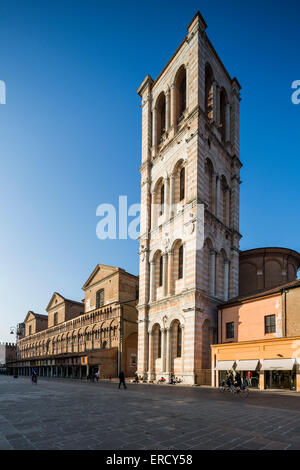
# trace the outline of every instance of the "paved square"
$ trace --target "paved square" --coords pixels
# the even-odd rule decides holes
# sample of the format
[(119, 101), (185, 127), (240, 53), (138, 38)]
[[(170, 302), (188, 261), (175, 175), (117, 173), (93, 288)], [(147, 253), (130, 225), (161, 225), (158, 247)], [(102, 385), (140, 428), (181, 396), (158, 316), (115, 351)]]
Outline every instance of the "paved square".
[(12, 377), (0, 376), (0, 449), (111, 449), (150, 450), (171, 449), (300, 449), (300, 396), (295, 394), (285, 395), (252, 391), (247, 400), (221, 394), (218, 390), (196, 387), (190, 387), (157, 385), (129, 384), (127, 390), (119, 389), (116, 383), (103, 382), (93, 383), (61, 379), (40, 379), (37, 385), (32, 384), (30, 378), (20, 377), (16, 380)]

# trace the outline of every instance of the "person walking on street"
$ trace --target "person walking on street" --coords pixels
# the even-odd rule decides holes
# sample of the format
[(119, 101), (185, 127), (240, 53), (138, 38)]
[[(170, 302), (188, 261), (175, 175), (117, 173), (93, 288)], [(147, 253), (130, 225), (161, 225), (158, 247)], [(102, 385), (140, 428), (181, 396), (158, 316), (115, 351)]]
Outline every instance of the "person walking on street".
[(125, 390), (127, 388), (125, 382), (125, 375), (123, 371), (121, 371), (119, 375), (119, 390), (121, 386), (122, 383)]
[(98, 370), (95, 374), (95, 376), (98, 383), (99, 380), (99, 374)]
[(239, 372), (237, 372), (235, 376), (235, 383), (236, 387), (241, 388), (241, 377)]

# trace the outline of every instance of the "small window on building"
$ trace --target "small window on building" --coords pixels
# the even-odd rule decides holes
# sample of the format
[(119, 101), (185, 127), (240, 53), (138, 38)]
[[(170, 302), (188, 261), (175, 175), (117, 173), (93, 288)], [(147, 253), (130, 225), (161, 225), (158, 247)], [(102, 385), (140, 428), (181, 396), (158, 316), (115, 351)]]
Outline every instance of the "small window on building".
[(96, 292), (96, 308), (99, 308), (103, 306), (104, 304), (104, 289), (101, 289)]
[(58, 312), (54, 313), (54, 326), (58, 324), (58, 313), (56, 313)]
[(32, 333), (32, 327), (30, 324), (29, 329), (29, 335), (33, 334)]
[(230, 339), (234, 338), (234, 322), (228, 322), (230, 323), (226, 323), (226, 339)]
[(265, 334), (271, 333), (275, 333), (276, 331), (276, 322), (275, 315), (268, 315), (270, 316), (265, 316)]

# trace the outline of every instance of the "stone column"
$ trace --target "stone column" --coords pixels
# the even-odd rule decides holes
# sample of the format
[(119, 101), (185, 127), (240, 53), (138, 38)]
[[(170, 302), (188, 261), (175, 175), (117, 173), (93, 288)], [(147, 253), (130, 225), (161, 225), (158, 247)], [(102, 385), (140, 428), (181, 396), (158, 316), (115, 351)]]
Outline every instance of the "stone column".
[(216, 258), (216, 254), (214, 250), (212, 250), (214, 249), (210, 250), (210, 294), (213, 296), (215, 296), (215, 270)]
[(167, 295), (167, 253), (163, 253), (163, 294), (165, 298)]
[(149, 351), (148, 368), (148, 381), (153, 380), (153, 332), (151, 332), (153, 331), (149, 332)]
[(296, 364), (296, 391), (299, 392), (300, 392), (300, 365), (298, 364)]
[(173, 270), (174, 264), (174, 253), (171, 249), (168, 253), (168, 294), (171, 295), (174, 293), (174, 274)]
[(224, 301), (227, 301), (229, 297), (229, 263), (228, 259), (225, 260), (224, 271)]
[(166, 331), (166, 373), (169, 374), (170, 374), (171, 364), (171, 345), (170, 343), (171, 339), (171, 335), (170, 328), (167, 328)]
[(182, 365), (181, 367), (183, 373), (184, 371), (184, 346), (185, 334), (185, 330), (184, 325), (181, 325), (181, 337), (182, 335), (181, 342), (181, 355)]
[(212, 178), (212, 203), (211, 212), (216, 215), (217, 201), (217, 179), (218, 175), (215, 173), (213, 173)]
[(173, 127), (175, 132), (176, 126), (176, 99), (175, 86), (173, 83), (171, 86), (171, 127)]
[(153, 259), (150, 263), (150, 302), (153, 302), (155, 299), (155, 291), (154, 293), (155, 287), (155, 262)]
[(171, 218), (174, 214), (174, 210), (173, 206), (174, 202), (174, 178), (175, 178), (174, 174), (171, 174), (170, 177), (170, 184), (169, 201), (169, 218)]
[(157, 194), (154, 190), (152, 193), (151, 204), (151, 230), (153, 230), (156, 225), (157, 221), (156, 215), (157, 213), (157, 207), (156, 200)]
[(215, 213), (216, 217), (217, 217), (221, 220), (222, 220), (222, 216), (220, 204), (220, 179), (217, 175), (216, 177), (216, 194), (215, 209)]
[(170, 127), (170, 88), (168, 88), (166, 94), (166, 131), (168, 131)]
[(226, 142), (230, 142), (231, 138), (231, 131), (230, 133), (231, 127), (231, 121), (230, 117), (231, 111), (229, 103), (227, 103), (226, 106), (226, 137), (225, 135)]
[(183, 242), (183, 286), (186, 288), (188, 284), (187, 279), (188, 268), (187, 261), (187, 246), (186, 242)]
[(229, 186), (226, 190), (226, 224), (229, 228), (230, 226), (230, 190)]
[(162, 329), (161, 332), (161, 371), (164, 372), (165, 370), (166, 359), (165, 350), (165, 329)]
[(217, 122), (217, 84), (215, 80), (213, 82), (213, 120), (216, 124)]
[[(264, 390), (265, 386), (264, 379), (264, 371), (260, 371), (259, 376), (259, 388), (260, 390)], [(259, 361), (262, 363), (262, 360)]]
[(156, 107), (154, 107), (152, 115), (152, 147), (156, 148), (157, 144), (157, 111)]
[(164, 179), (165, 193), (164, 210), (164, 216), (165, 222), (168, 220), (169, 216), (169, 205), (170, 203), (169, 198), (170, 200), (169, 193), (169, 179), (167, 178)]

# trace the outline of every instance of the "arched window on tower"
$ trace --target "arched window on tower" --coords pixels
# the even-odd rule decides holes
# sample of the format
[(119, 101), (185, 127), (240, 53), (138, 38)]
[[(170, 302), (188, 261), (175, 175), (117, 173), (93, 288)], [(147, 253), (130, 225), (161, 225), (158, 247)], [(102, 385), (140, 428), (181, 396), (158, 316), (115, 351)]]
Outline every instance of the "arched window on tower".
[(180, 324), (178, 324), (177, 329), (177, 357), (181, 357), (182, 351), (182, 329)]
[(214, 81), (212, 69), (209, 64), (206, 65), (205, 74), (205, 112), (207, 117), (211, 120), (214, 118), (213, 113), (213, 102), (214, 98), (213, 93), (213, 79)]
[(160, 212), (161, 216), (164, 212), (164, 208), (165, 192), (165, 188), (163, 183), (160, 190), (160, 203), (161, 207)]
[(158, 334), (158, 358), (161, 358), (161, 329), (159, 329)]
[(178, 279), (182, 279), (183, 277), (183, 246), (182, 244), (179, 248), (178, 257)]
[(165, 94), (161, 93), (157, 101), (157, 127), (158, 143), (160, 143), (162, 139), (163, 134), (165, 133), (166, 123), (166, 103)]
[(177, 73), (177, 75), (175, 81), (176, 104), (176, 121), (177, 123), (181, 121), (183, 119), (184, 115), (184, 111), (186, 110), (187, 101), (187, 97), (186, 74), (186, 70), (184, 66), (182, 66)]
[(163, 256), (160, 256), (159, 265), (159, 286), (160, 288), (163, 284)]
[(185, 167), (183, 167), (180, 172), (180, 201), (182, 201), (185, 197)]
[(223, 142), (224, 141), (226, 140), (226, 116), (227, 98), (226, 93), (224, 89), (222, 89), (220, 95), (220, 130)]

